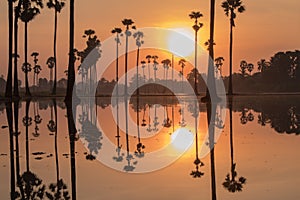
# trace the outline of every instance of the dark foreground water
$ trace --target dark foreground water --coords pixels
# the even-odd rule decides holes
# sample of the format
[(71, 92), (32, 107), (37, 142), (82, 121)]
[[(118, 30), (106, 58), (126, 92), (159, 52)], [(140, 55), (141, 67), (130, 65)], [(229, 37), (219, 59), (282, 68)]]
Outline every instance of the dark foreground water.
[[(199, 110), (196, 109), (198, 103), (185, 96), (180, 100), (169, 97), (143, 97), (130, 99), (129, 107), (117, 106), (116, 102), (124, 99), (97, 98), (97, 106), (88, 101), (78, 105), (74, 114), (77, 133), (74, 138), (68, 133), (67, 113), (62, 99), (24, 101), (15, 109), (11, 110), (11, 114), (18, 117), (17, 126), (19, 133), (15, 133), (15, 124), (10, 135), (7, 119), (10, 115), (10, 110), (5, 108), (5, 104), (1, 103), (0, 124), (1, 128), (0, 133), (0, 199), (66, 199), (142, 200), (165, 199), (179, 200), (214, 199), (228, 200), (237, 199), (241, 200), (266, 199), (300, 199), (300, 96), (261, 96), (259, 97), (236, 97), (225, 105), (217, 105), (213, 110), (209, 109), (209, 115), (214, 117), (208, 128), (206, 104), (199, 103)], [(212, 151), (208, 150), (214, 142), (215, 146)]]

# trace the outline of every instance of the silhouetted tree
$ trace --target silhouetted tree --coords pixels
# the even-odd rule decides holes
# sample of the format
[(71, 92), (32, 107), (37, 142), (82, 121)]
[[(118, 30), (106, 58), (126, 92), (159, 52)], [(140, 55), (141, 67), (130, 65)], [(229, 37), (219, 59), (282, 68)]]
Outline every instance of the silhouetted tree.
[(218, 70), (220, 74), (220, 78), (222, 79), (222, 69), (224, 58), (222, 57), (217, 57), (215, 60), (216, 71), (217, 70)]
[(137, 51), (136, 64), (136, 75), (137, 73), (136, 77), (137, 81), (136, 79), (137, 83), (137, 95), (139, 95), (139, 70), (138, 72), (139, 62), (140, 49), (141, 45), (145, 42), (142, 39), (144, 36), (143, 32), (139, 31), (138, 31), (134, 33), (133, 36), (136, 40), (136, 46), (138, 47)]
[(243, 59), (240, 63), (240, 71), (243, 77), (245, 77), (247, 72), (246, 73), (248, 65), (246, 61), (244, 60)]
[(33, 57), (34, 65), (33, 70), (34, 74), (33, 79), (33, 86), (38, 86), (38, 74), (39, 74), (41, 70), (41, 66), (39, 65), (38, 64), (38, 58), (36, 58), (40, 55), (39, 54), (38, 52), (34, 52), (30, 55)]
[(57, 29), (58, 13), (60, 13), (63, 8), (65, 4), (65, 2), (64, 1), (54, 0), (48, 0), (47, 5), (48, 8), (50, 9), (54, 9), (54, 40), (53, 49), (54, 67), (54, 81), (52, 90), (52, 94), (56, 94), (57, 76), (57, 58), (56, 54), (57, 38)]
[[(34, 17), (40, 13), (40, 9), (43, 8), (43, 4), (42, 0), (23, 0), (22, 5), (20, 11), (20, 18), (23, 23), (24, 21), (24, 56), (25, 64), (28, 65), (27, 53), (28, 47), (28, 23), (34, 19)], [(31, 94), (29, 89), (28, 76), (28, 72), (30, 71), (25, 71), (25, 87), (26, 91), (25, 95), (27, 96), (31, 96)]]
[(194, 81), (194, 87), (196, 95), (198, 95), (197, 84), (197, 72), (196, 74), (197, 68), (197, 55), (198, 43), (198, 39), (197, 34), (200, 29), (201, 28), (203, 27), (203, 23), (199, 23), (198, 25), (198, 19), (201, 17), (203, 17), (203, 14), (199, 12), (194, 12), (194, 11), (189, 14), (189, 16), (190, 18), (195, 20), (193, 27), (193, 28), (195, 32), (195, 61), (194, 66), (196, 70), (193, 72), (195, 72), (194, 77), (195, 78)]
[(229, 50), (230, 54), (229, 59), (230, 60), (229, 65), (229, 83), (228, 94), (231, 95), (233, 94), (232, 77), (232, 66), (233, 42), (233, 27), (235, 27), (235, 21), (234, 21), (236, 17), (236, 9), (239, 13), (243, 13), (245, 11), (245, 7), (242, 5), (242, 1), (240, 0), (226, 0), (222, 2), (222, 5), (221, 5), (224, 10), (225, 14), (230, 18), (230, 45)]
[(13, 65), (12, 61), (13, 57), (13, 0), (8, 0), (8, 15), (9, 23), (8, 21), (9, 36), (8, 58), (8, 67), (7, 78), (5, 95), (7, 98), (11, 98), (12, 96), (12, 71)]

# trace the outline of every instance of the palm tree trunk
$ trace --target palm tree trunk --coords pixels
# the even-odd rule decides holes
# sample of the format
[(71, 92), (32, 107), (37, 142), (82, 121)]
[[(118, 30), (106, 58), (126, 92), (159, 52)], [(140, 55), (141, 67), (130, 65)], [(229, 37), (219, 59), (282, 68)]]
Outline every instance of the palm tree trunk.
[[(125, 54), (125, 90), (124, 94), (125, 93), (124, 95), (126, 96), (128, 95), (127, 91), (128, 83), (127, 77), (128, 65), (128, 37), (126, 33), (126, 35)], [(128, 32), (128, 28), (127, 26), (127, 30)]]
[(230, 59), (229, 70), (230, 68), (229, 77), (229, 82), (228, 95), (232, 95), (233, 93), (232, 77), (232, 57), (233, 51), (232, 53), (233, 45), (233, 26), (231, 22), (230, 25), (230, 50), (229, 48), (230, 55)]
[(137, 79), (137, 90), (136, 94), (139, 95), (139, 69), (138, 71), (139, 65), (139, 56), (140, 50), (138, 46), (137, 53), (136, 67)]
[[(25, 45), (24, 45), (25, 61), (26, 66), (28, 62), (27, 54), (28, 54), (27, 50), (28, 52), (28, 24), (29, 23), (25, 22), (25, 32), (24, 36), (25, 34), (24, 41)], [(28, 76), (28, 72), (26, 69), (25, 74), (25, 91), (26, 89), (25, 95), (27, 96), (31, 96), (31, 94), (29, 88)]]
[[(216, 91), (215, 79), (214, 72), (214, 35), (215, 9), (215, 0), (211, 0), (210, 17), (210, 36), (209, 51), (208, 74), (207, 85), (206, 96), (207, 98), (211, 98), (211, 96), (215, 97), (217, 96)], [(209, 91), (210, 88), (210, 93)]]
[(195, 94), (198, 95), (197, 82), (197, 31), (195, 31), (195, 64), (194, 79), (195, 77), (194, 82), (194, 86)]
[(18, 15), (18, 11), (20, 8), (22, 2), (23, 1), (19, 0), (16, 8), (14, 22), (14, 56), (15, 54), (14, 61), (14, 97), (17, 99), (21, 98), (19, 96), (18, 79), (18, 56), (17, 58), (18, 52), (18, 21), (19, 17)]
[[(56, 49), (57, 33), (57, 12), (55, 9), (55, 13), (54, 28), (54, 44), (53, 48), (54, 58), (54, 81), (52, 90), (52, 94), (54, 95), (56, 94), (57, 78), (57, 60)], [(56, 1), (55, 5), (56, 5), (59, 3)]]
[(5, 95), (7, 98), (11, 98), (12, 96), (12, 63), (13, 39), (13, 2), (14, 1), (10, 0), (8, 2), (8, 9), (9, 27), (9, 51), (8, 56), (9, 54), (8, 64), (8, 68), (7, 79)]
[(67, 90), (66, 94), (65, 101), (71, 101), (73, 92), (73, 89), (75, 81), (75, 71), (74, 66), (75, 62), (74, 55), (74, 0), (70, 0), (70, 36), (69, 41), (69, 55), (68, 74)]

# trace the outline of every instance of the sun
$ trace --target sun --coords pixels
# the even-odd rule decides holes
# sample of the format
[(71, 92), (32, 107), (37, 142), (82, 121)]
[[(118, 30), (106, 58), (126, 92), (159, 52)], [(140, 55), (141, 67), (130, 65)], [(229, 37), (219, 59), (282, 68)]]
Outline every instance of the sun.
[(169, 51), (173, 52), (179, 56), (181, 57), (185, 57), (192, 56), (194, 52), (194, 46), (193, 33), (189, 28), (185, 28), (181, 27), (182, 28), (172, 28), (173, 31), (169, 34), (167, 43)]
[(193, 135), (188, 129), (184, 128), (181, 128), (177, 130), (171, 135), (171, 142), (172, 146), (176, 148), (177, 150), (184, 151), (189, 149), (193, 143), (194, 138)]

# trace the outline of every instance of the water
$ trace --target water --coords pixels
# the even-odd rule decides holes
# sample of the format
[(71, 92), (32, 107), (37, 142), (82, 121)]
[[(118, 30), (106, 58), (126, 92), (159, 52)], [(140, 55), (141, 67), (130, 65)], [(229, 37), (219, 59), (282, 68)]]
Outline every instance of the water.
[[(17, 197), (23, 194), (21, 188), (25, 189), (23, 195), (43, 195), (42, 199), (49, 199), (60, 185), (61, 199), (143, 199), (191, 199), (244, 199), (300, 199), (300, 194), (297, 190), (300, 183), (300, 163), (299, 159), (300, 145), (300, 96), (245, 96), (235, 98), (226, 105), (217, 105), (216, 110), (212, 109), (214, 133), (206, 136), (208, 129), (206, 104), (199, 103), (200, 113), (195, 112), (195, 102), (188, 97), (182, 98), (180, 102), (173, 97), (143, 97), (130, 99), (127, 115), (132, 122), (141, 124), (139, 128), (129, 123), (126, 135), (126, 114), (121, 105), (116, 111), (116, 103), (111, 107), (111, 98), (97, 98), (97, 107), (93, 103), (79, 104), (76, 109), (76, 125), (78, 132), (74, 137), (70, 137), (68, 129), (67, 111), (62, 99), (46, 100), (34, 100), (27, 103), (28, 113), (28, 135), (26, 131), (26, 102), (21, 102), (18, 111), (19, 120), (18, 127), (21, 134), (13, 136), (13, 158), (10, 149), (10, 139), (5, 104), (1, 104), (0, 124), (2, 128), (0, 134), (0, 199), (10, 199), (10, 192), (14, 190)], [(26, 180), (33, 180), (34, 177), (36, 185), (26, 190)], [(113, 117), (112, 108), (119, 117), (119, 132)], [(206, 152), (213, 140), (216, 144), (214, 150)], [(196, 135), (195, 122), (198, 123), (197, 135), (198, 141), (198, 152), (195, 141)], [(230, 110), (232, 110), (232, 127), (230, 132)], [(176, 142), (176, 135), (182, 137)], [(17, 184), (18, 177), (22, 184)], [(123, 97), (117, 101), (124, 102)], [(12, 174), (15, 180), (11, 182)], [(230, 186), (235, 181), (235, 187)], [(135, 112), (139, 107), (139, 113)]]

